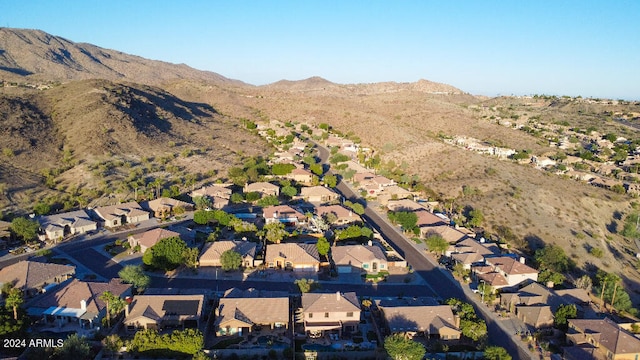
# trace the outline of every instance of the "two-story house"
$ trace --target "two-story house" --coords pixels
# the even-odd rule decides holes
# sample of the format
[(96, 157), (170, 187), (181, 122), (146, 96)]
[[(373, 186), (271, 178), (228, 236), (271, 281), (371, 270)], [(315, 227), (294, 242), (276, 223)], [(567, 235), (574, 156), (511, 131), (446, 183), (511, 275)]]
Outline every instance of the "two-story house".
[(479, 281), (483, 281), (495, 289), (509, 287), (513, 287), (526, 281), (537, 281), (538, 275), (538, 271), (526, 265), (523, 257), (518, 260), (508, 256), (501, 256), (497, 257), (489, 257), (485, 258), (485, 265), (473, 266), (472, 271)]
[(630, 332), (624, 329), (618, 324), (608, 318), (603, 319), (568, 319), (569, 330), (567, 334), (567, 341), (575, 346), (564, 348), (564, 358), (571, 360), (595, 359), (600, 360), (619, 360), (636, 359), (640, 358), (640, 339)]
[(302, 294), (302, 302), (301, 317), (298, 318), (304, 325), (305, 333), (313, 335), (318, 334), (322, 334), (327, 331), (337, 331), (338, 334), (357, 332), (359, 324), (361, 311), (359, 301), (355, 292), (342, 293), (337, 292), (335, 293), (306, 293)]

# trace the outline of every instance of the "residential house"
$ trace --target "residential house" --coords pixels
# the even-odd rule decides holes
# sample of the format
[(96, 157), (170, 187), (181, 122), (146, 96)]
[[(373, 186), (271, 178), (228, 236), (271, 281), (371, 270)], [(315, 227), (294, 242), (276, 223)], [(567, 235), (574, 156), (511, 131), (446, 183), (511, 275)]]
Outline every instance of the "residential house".
[(265, 327), (271, 329), (287, 329), (289, 325), (289, 298), (286, 294), (278, 297), (224, 297), (220, 299), (218, 308), (216, 309), (215, 330), (217, 335), (243, 335), (251, 332), (257, 327)]
[[(499, 257), (489, 257), (485, 258), (485, 265), (481, 266), (473, 267), (472, 270), (476, 275), (478, 279), (483, 280), (495, 289), (505, 287), (512, 287), (529, 280), (533, 281), (537, 281), (538, 271), (528, 266), (524, 262), (524, 258), (520, 258), (520, 261), (508, 256), (501, 256)], [(498, 275), (502, 276), (506, 284), (502, 281)]]
[(233, 191), (229, 188), (230, 184), (214, 184), (194, 191), (189, 195), (193, 198), (198, 197), (204, 197), (210, 199), (212, 203), (214, 209), (221, 209), (228, 205)]
[(408, 199), (400, 199), (398, 200), (392, 200), (387, 202), (387, 210), (395, 212), (402, 211), (406, 212), (422, 210), (426, 210), (426, 208), (420, 204), (412, 200)]
[(440, 226), (447, 226), (451, 223), (446, 221), (441, 217), (437, 216), (437, 215), (430, 212), (425, 209), (419, 209), (413, 212), (416, 214), (417, 218), (416, 226), (420, 228)]
[(332, 202), (340, 199), (340, 195), (334, 191), (327, 187), (321, 186), (313, 186), (309, 187), (305, 187), (301, 188), (300, 194), (300, 198), (301, 198), (310, 203), (319, 204)]
[(443, 340), (453, 340), (460, 339), (461, 333), (459, 326), (459, 318), (454, 315), (451, 307), (447, 305), (423, 305), (417, 302), (410, 302), (403, 304), (396, 302), (388, 302), (388, 305), (383, 302), (377, 301), (377, 306), (383, 313), (386, 325), (391, 333), (403, 333), (411, 337), (418, 336), (424, 336), (428, 338), (435, 338)]
[(318, 252), (315, 244), (281, 243), (283, 244), (271, 244), (267, 245), (265, 257), (265, 263), (268, 268), (287, 269), (291, 269), (294, 271), (319, 271), (320, 260)]
[(23, 260), (11, 265), (6, 266), (0, 270), (0, 286), (9, 283), (16, 288), (21, 289), (26, 296), (32, 296), (50, 289), (75, 275), (75, 266), (57, 264), (36, 262), (35, 261)]
[(133, 250), (136, 246), (140, 246), (140, 252), (144, 253), (147, 249), (152, 247), (156, 244), (161, 240), (166, 238), (175, 237), (180, 237), (180, 234), (176, 232), (162, 228), (155, 228), (157, 229), (150, 230), (143, 233), (131, 235), (128, 238), (128, 242)]
[(379, 246), (348, 245), (334, 247), (331, 252), (331, 257), (338, 273), (364, 272), (365, 273), (376, 274), (380, 271), (388, 271), (388, 265), (386, 257)]
[(168, 327), (192, 328), (199, 328), (201, 324), (201, 320), (203, 312), (204, 295), (138, 295), (134, 297), (132, 302), (126, 308), (124, 324), (130, 332), (140, 329), (153, 329), (160, 330)]
[(314, 176), (312, 173), (304, 169), (300, 168), (296, 168), (291, 171), (292, 172), (284, 176), (285, 178), (290, 179), (298, 183), (303, 184), (311, 184)]
[(435, 225), (433, 226), (426, 226), (420, 227), (420, 233), (423, 238), (427, 238), (432, 235), (436, 235), (440, 236), (450, 244), (454, 244), (459, 242), (468, 238), (466, 234), (459, 230), (455, 228), (448, 225)]
[(377, 200), (382, 204), (386, 204), (390, 201), (401, 199), (408, 199), (413, 197), (413, 193), (399, 186), (395, 185), (384, 187), (382, 193), (378, 195)]
[(95, 208), (94, 211), (104, 222), (104, 226), (108, 228), (112, 228), (127, 224), (133, 224), (148, 220), (149, 220), (150, 216), (148, 212), (143, 210), (139, 204), (135, 202), (129, 202), (120, 204), (119, 204)]
[(280, 187), (276, 185), (266, 182), (255, 182), (257, 183), (248, 184), (244, 186), (243, 191), (245, 194), (253, 192), (259, 193), (262, 197), (269, 196), (279, 196), (280, 191)]
[(278, 205), (276, 206), (270, 206), (263, 209), (263, 216), (265, 220), (265, 224), (268, 224), (276, 222), (280, 222), (285, 224), (285, 226), (290, 226), (294, 227), (306, 222), (306, 216), (300, 212), (288, 205)]
[(519, 305), (515, 307), (515, 313), (517, 317), (521, 320), (528, 326), (535, 329), (539, 329), (552, 327), (554, 323), (554, 317), (550, 305), (534, 305), (530, 306), (524, 305)]
[[(603, 319), (568, 319), (569, 330), (567, 334), (567, 341), (575, 346), (565, 349), (570, 349), (575, 350), (569, 352), (570, 359), (596, 359), (623, 360), (640, 358), (640, 339), (630, 332), (624, 329), (618, 324), (608, 318)], [(582, 351), (575, 351), (576, 347)], [(580, 356), (575, 358), (574, 354)]]
[(82, 210), (62, 213), (45, 216), (40, 216), (35, 219), (40, 223), (40, 228), (43, 234), (40, 236), (41, 240), (58, 240), (70, 235), (81, 234), (91, 231), (97, 230), (97, 222), (93, 221), (86, 211)]
[(32, 316), (42, 316), (45, 323), (54, 324), (61, 327), (70, 323), (76, 323), (83, 328), (92, 328), (96, 326), (101, 326), (101, 320), (106, 314), (106, 303), (100, 299), (101, 295), (107, 291), (124, 299), (131, 295), (131, 285), (121, 283), (120, 279), (113, 279), (109, 282), (91, 282), (74, 279), (62, 284), (57, 288), (47, 292), (29, 304), (26, 312)]
[(147, 204), (148, 209), (154, 214), (154, 217), (162, 219), (181, 213), (185, 211), (194, 211), (194, 205), (190, 203), (171, 198), (162, 197), (149, 201)]
[(446, 256), (450, 256), (452, 260), (463, 265), (463, 268), (469, 270), (473, 264), (483, 262), (485, 257), (498, 256), (501, 252), (500, 248), (495, 244), (491, 243), (479, 242), (470, 238), (466, 238), (458, 243), (447, 251)]
[(333, 214), (328, 217), (335, 217), (335, 220), (331, 222), (331, 225), (335, 225), (340, 226), (359, 222), (363, 222), (361, 218), (358, 214), (353, 213), (353, 211), (344, 207), (340, 205), (328, 205), (324, 206), (316, 206), (315, 209), (316, 215), (326, 220), (329, 214)]
[(202, 267), (212, 266), (210, 267), (221, 267), (221, 257), (224, 252), (232, 250), (238, 253), (242, 258), (242, 267), (249, 268), (256, 266), (255, 261), (256, 256), (257, 244), (253, 242), (247, 241), (219, 240), (214, 242), (205, 244), (199, 259), (199, 265)]
[(340, 335), (345, 332), (350, 333), (357, 331), (360, 319), (360, 304), (355, 292), (342, 293), (338, 292), (334, 293), (302, 293), (302, 307), (300, 320), (304, 325), (305, 332), (311, 334), (322, 334), (326, 331), (337, 331)]

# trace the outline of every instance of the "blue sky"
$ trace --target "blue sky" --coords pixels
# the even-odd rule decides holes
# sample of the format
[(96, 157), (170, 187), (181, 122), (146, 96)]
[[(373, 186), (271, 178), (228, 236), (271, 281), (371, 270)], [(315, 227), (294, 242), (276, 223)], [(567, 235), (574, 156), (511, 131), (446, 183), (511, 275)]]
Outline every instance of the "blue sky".
[(257, 85), (269, 83), (283, 79), (296, 80), (318, 75), (336, 83), (365, 83), (385, 81), (412, 82), (423, 79), (451, 84), (472, 94), (493, 95), (548, 94), (611, 98), (640, 99), (640, 1), (571, 1), (567, 0), (457, 1), (398, 0), (380, 1), (244, 1), (89, 0), (61, 1), (0, 0), (0, 26), (38, 29), (78, 42), (85, 42), (152, 59), (185, 64)]

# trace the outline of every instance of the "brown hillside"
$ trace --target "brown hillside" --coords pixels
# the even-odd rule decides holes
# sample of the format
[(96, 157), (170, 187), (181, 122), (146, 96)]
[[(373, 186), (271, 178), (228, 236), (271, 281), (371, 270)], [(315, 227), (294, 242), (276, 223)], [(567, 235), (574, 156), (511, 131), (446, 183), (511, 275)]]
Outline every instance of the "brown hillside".
[(182, 79), (199, 79), (217, 83), (240, 84), (241, 82), (228, 79), (216, 73), (197, 70), (182, 64), (175, 64), (159, 61), (150, 60), (135, 56), (85, 43), (75, 43), (64, 38), (48, 34), (39, 30), (0, 28), (0, 78), (13, 79), (24, 77), (35, 80), (56, 80), (60, 81), (99, 78), (115, 80), (124, 80), (147, 84), (159, 84), (169, 80)]

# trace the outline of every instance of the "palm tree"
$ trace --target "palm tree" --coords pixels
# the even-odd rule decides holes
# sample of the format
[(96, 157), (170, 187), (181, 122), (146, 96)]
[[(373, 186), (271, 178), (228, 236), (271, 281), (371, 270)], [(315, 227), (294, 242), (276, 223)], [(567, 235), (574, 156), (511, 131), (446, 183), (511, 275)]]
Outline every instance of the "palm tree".
[(24, 302), (22, 291), (17, 288), (13, 287), (8, 290), (6, 301), (5, 299), (5, 306), (8, 308), (13, 308), (14, 320), (18, 321), (18, 316), (17, 311), (18, 307)]
[(101, 295), (98, 298), (106, 303), (106, 306), (107, 326), (110, 327), (111, 316), (110, 305), (115, 302), (116, 297), (113, 293), (109, 291), (106, 291)]

